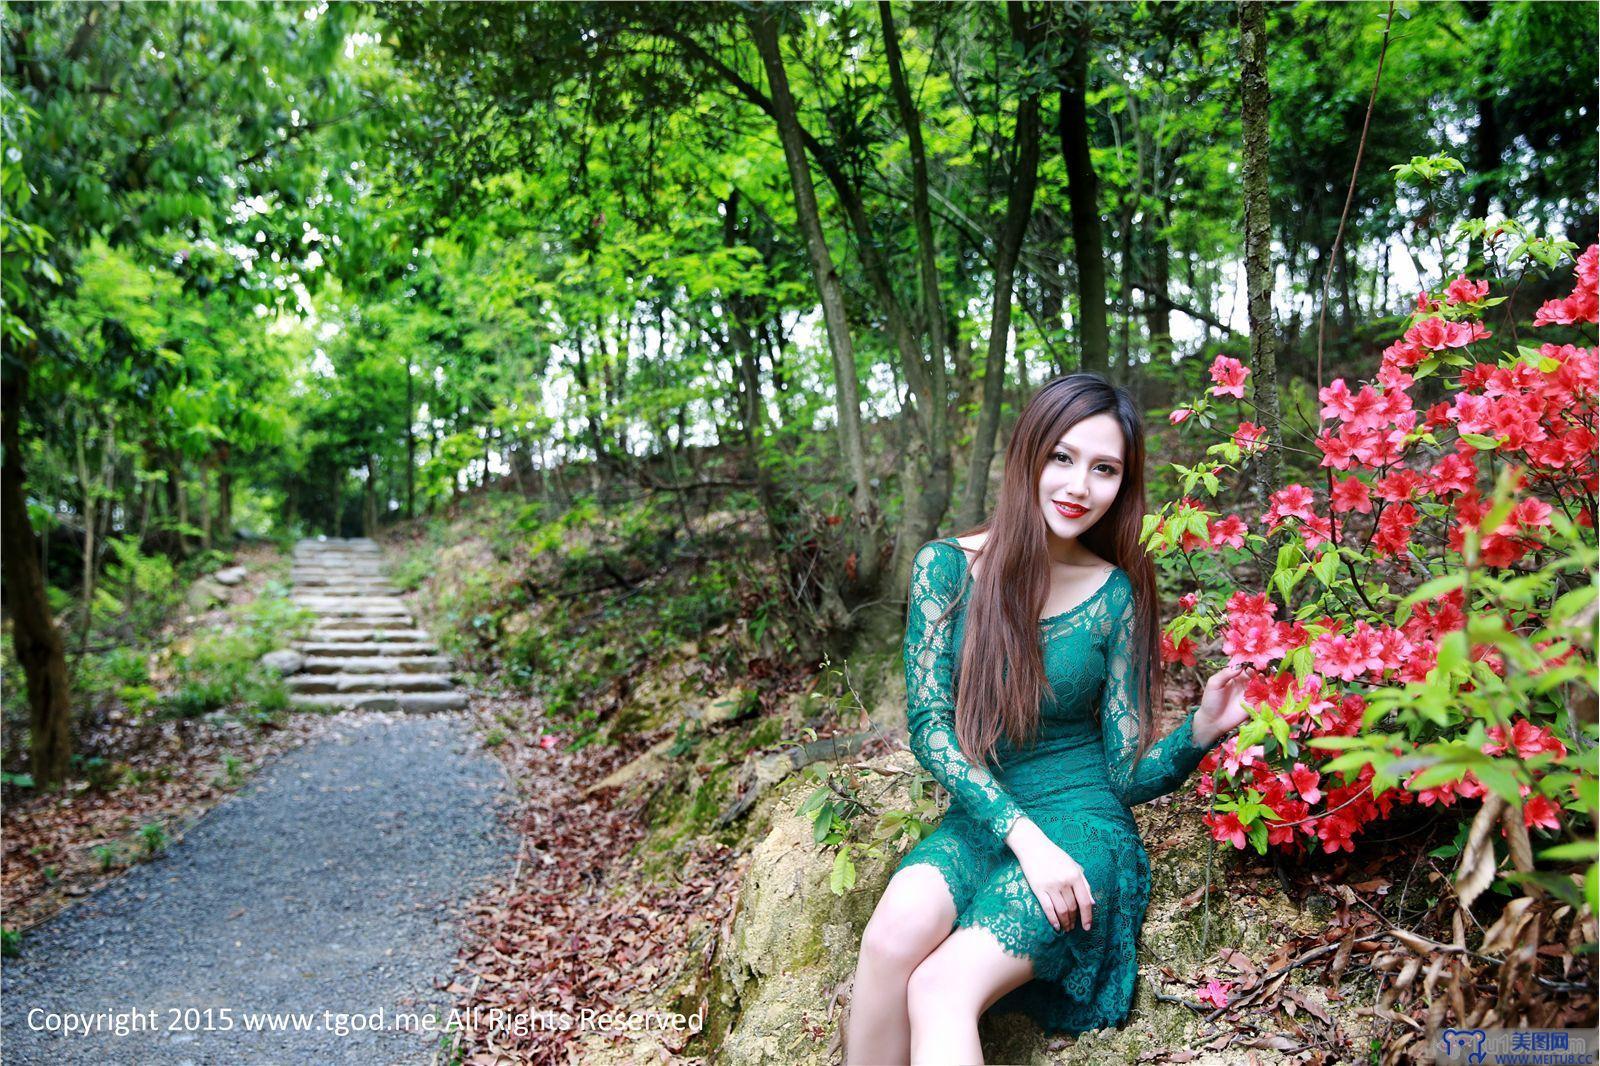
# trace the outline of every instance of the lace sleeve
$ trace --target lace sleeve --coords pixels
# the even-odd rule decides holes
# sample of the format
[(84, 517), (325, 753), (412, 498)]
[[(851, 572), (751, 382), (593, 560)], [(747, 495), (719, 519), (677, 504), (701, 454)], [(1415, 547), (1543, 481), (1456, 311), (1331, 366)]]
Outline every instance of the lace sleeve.
[(936, 626), (935, 621), (958, 596), (961, 564), (954, 548), (931, 541), (920, 549), (914, 561), (904, 653), (910, 747), (917, 759), (965, 810), (1003, 840), (1022, 812), (986, 769), (973, 763), (961, 752), (956, 737), (954, 671), (958, 650), (954, 642), (955, 613)]
[(1134, 654), (1135, 612), (1131, 585), (1124, 574), (1118, 579), (1120, 596), (1112, 601), (1113, 622), (1107, 644), (1107, 670), (1100, 706), (1102, 737), (1112, 788), (1127, 808), (1167, 794), (1181, 786), (1210, 750), (1195, 743), (1192, 728), (1196, 708), (1170, 733), (1152, 744), (1143, 757), (1134, 763), (1139, 737), (1138, 679)]

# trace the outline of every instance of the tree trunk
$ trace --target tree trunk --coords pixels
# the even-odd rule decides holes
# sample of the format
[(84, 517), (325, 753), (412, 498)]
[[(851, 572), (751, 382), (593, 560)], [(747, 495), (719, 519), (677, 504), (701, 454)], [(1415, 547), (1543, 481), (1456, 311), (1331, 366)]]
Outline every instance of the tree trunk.
[(140, 493), (140, 503), (137, 538), (136, 543), (142, 553), (146, 549), (146, 540), (148, 535), (154, 495), (154, 483), (146, 480)]
[(416, 415), (414, 396), (414, 388), (409, 355), (406, 355), (406, 516), (408, 520), (415, 518), (415, 486), (416, 440), (414, 425)]
[[(747, 15), (748, 25), (768, 78), (774, 114), (789, 173), (797, 213), (822, 307), (834, 370), (840, 447), (853, 482), (851, 494), (854, 519), (851, 538), (856, 584), (869, 588), (876, 587), (878, 571), (878, 530), (881, 520), (869, 474), (862, 430), (856, 360), (845, 310), (843, 288), (826, 241), (799, 126), (798, 115), (781, 53), (774, 11), (765, 8)], [(846, 618), (833, 618), (834, 625), (845, 625)]]
[(591, 377), (581, 331), (574, 333), (575, 372), (583, 399), (583, 406), (590, 445), (594, 453), (594, 460), (589, 469), (590, 492), (597, 500), (601, 491), (602, 467), (607, 456), (591, 390)]
[(1091, 160), (1086, 105), (1090, 40), (1086, 26), (1070, 51), (1063, 67), (1060, 100), (1059, 133), (1066, 170), (1074, 257), (1078, 272), (1080, 301), (1078, 319), (1082, 370), (1103, 373), (1108, 372), (1109, 344), (1106, 309), (1103, 240), (1099, 210), (1097, 180)]
[(218, 501), (215, 519), (213, 542), (219, 544), (223, 551), (231, 551), (233, 546), (232, 511), (232, 488), (233, 476), (230, 465), (231, 449), (226, 443), (219, 447), (217, 458), (218, 466)]
[(1131, 324), (1135, 313), (1131, 288), (1137, 276), (1132, 231), (1135, 206), (1131, 196), (1124, 199), (1124, 207), (1119, 218), (1119, 240), (1120, 246), (1119, 263), (1121, 274), (1119, 281), (1119, 352), (1117, 361), (1111, 368), (1111, 379), (1121, 385), (1127, 385), (1132, 377)]
[[(1477, 123), (1474, 133), (1475, 170), (1477, 178), (1470, 201), (1469, 218), (1487, 221), (1492, 199), (1498, 183), (1492, 175), (1500, 166), (1503, 147), (1495, 100), (1495, 62), (1499, 48), (1491, 46), (1480, 49), (1479, 60), (1482, 66), (1475, 87)], [(1470, 22), (1480, 24), (1489, 18), (1491, 10), (1488, 0), (1468, 0), (1462, 5)], [(1479, 276), (1486, 271), (1487, 240), (1473, 245), (1475, 254), (1470, 259), (1466, 272), (1470, 276)]]
[(211, 461), (209, 456), (200, 463), (199, 502), (199, 526), (201, 533), (203, 550), (209, 550), (213, 547), (210, 490), (210, 469)]
[(907, 132), (912, 171), (912, 195), (913, 217), (918, 243), (919, 278), (921, 283), (921, 314), (929, 338), (930, 380), (934, 402), (929, 414), (932, 440), (947, 442), (948, 389), (945, 358), (949, 348), (948, 313), (940, 290), (937, 247), (934, 241), (929, 202), (929, 180), (919, 112), (914, 105), (906, 79), (891, 5), (885, 0), (880, 0), (879, 13), (885, 36), (886, 57), (894, 98)]
[(1272, 297), (1273, 279), (1269, 183), (1269, 120), (1270, 92), (1267, 80), (1266, 9), (1262, 0), (1244, 0), (1239, 6), (1242, 77), (1244, 228), (1250, 356), (1255, 381), (1254, 400), (1270, 449), (1252, 465), (1254, 487), (1259, 501), (1263, 502), (1282, 485), (1282, 449)]
[[(1039, 95), (1035, 90), (1019, 103), (1016, 126), (1017, 152), (1012, 168), (1006, 218), (996, 256), (994, 296), (979, 423), (973, 442), (963, 504), (958, 520), (961, 529), (976, 525), (983, 519), (990, 471), (999, 428), (1011, 323), (1015, 269), (1032, 212), (1039, 156)], [(1023, 6), (1014, 0), (1007, 5), (1014, 44), (1027, 53), (1032, 51), (1036, 33), (1024, 21)]]
[[(1173, 348), (1171, 334), (1171, 304), (1170, 300), (1171, 272), (1170, 247), (1158, 232), (1150, 243), (1148, 254), (1148, 270), (1145, 278), (1146, 322), (1151, 363), (1164, 366), (1170, 364)], [(1163, 211), (1161, 222), (1165, 224), (1167, 212)]]
[(189, 524), (189, 495), (184, 476), (182, 455), (174, 449), (173, 462), (169, 484), (169, 489), (175, 502), (175, 511), (179, 528), (178, 537), (179, 553), (181, 557), (186, 559), (190, 556), (191, 547), (186, 530)]
[(373, 537), (377, 530), (377, 510), (376, 501), (377, 497), (375, 481), (376, 477), (376, 464), (375, 457), (368, 455), (365, 463), (366, 477), (363, 484), (363, 537)]
[(63, 782), (69, 772), (72, 742), (72, 715), (63, 641), (50, 612), (37, 537), (27, 511), (19, 427), (27, 384), (28, 367), (23, 364), (10, 367), (13, 376), (0, 386), (0, 444), (4, 454), (0, 480), (0, 571), (4, 576), (7, 606), (12, 619), (13, 648), (26, 678), (30, 716), (30, 771), (39, 789)]
[(80, 660), (87, 649), (95, 581), (95, 555), (98, 509), (97, 480), (90, 477), (86, 459), (85, 440), (90, 428), (86, 424), (73, 433), (77, 474), (82, 497), (81, 518), (84, 536), (81, 562), (80, 613), (77, 656)]

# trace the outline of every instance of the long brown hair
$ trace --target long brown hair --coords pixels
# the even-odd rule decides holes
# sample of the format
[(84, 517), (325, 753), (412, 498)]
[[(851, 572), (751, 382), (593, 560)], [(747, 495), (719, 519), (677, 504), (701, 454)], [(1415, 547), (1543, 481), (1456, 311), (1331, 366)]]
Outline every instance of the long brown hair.
[[(1039, 481), (1047, 460), (1063, 435), (1082, 419), (1111, 412), (1121, 425), (1124, 443), (1123, 479), (1109, 512), (1078, 538), (1082, 546), (1123, 569), (1131, 580), (1134, 601), (1133, 656), (1139, 691), (1139, 758), (1151, 743), (1154, 712), (1163, 699), (1164, 681), (1159, 651), (1160, 623), (1154, 565), (1138, 540), (1146, 510), (1144, 421), (1132, 396), (1097, 373), (1081, 372), (1056, 377), (1041, 387), (1024, 406), (1007, 447), (998, 499), (989, 518), (957, 536), (987, 531), (985, 543), (968, 561), (966, 587), (972, 589), (966, 612), (955, 713), (957, 739), (964, 754), (980, 766), (988, 762), (1002, 733), (1015, 747), (1031, 743), (1038, 730), (1040, 701), (1049, 691), (1039, 641), (1039, 618), (1050, 594), (1050, 571), (1045, 520), (1039, 505)], [(972, 562), (984, 563), (974, 578)]]

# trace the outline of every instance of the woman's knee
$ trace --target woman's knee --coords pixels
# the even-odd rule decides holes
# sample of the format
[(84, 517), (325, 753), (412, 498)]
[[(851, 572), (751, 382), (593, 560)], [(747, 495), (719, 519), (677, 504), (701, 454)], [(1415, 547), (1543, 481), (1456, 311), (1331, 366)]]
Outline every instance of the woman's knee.
[(972, 990), (970, 980), (965, 980), (952, 964), (954, 960), (947, 954), (936, 950), (916, 965), (908, 979), (907, 988), (908, 1011), (913, 1018), (931, 1018), (968, 1009)]
[(954, 907), (942, 886), (929, 885), (924, 878), (907, 878), (897, 875), (880, 900), (863, 933), (861, 954), (876, 963), (909, 973), (931, 953), (950, 934), (954, 921)]

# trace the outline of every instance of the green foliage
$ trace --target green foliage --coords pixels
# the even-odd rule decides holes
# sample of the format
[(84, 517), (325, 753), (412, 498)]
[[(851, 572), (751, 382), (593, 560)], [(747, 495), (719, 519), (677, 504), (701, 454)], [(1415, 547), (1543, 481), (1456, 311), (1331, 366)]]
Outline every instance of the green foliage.
[(865, 856), (880, 860), (902, 851), (901, 840), (908, 837), (912, 845), (934, 831), (940, 812), (926, 788), (923, 775), (913, 776), (909, 786), (910, 809), (885, 809), (868, 825), (864, 818), (873, 808), (859, 796), (860, 775), (856, 771), (832, 769), (821, 763), (814, 763), (804, 772), (818, 784), (797, 809), (797, 816), (812, 820), (814, 842), (821, 848), (837, 848), (829, 885), (835, 895), (843, 895), (855, 886), (857, 857)]
[(159, 822), (152, 822), (139, 827), (138, 838), (145, 857), (153, 857), (165, 851), (169, 843), (165, 825)]
[(286, 646), (293, 637), (308, 626), (313, 615), (295, 604), (281, 585), (269, 584), (253, 602), (240, 611), (233, 627), (198, 633), (191, 646), (173, 655), (177, 683), (174, 693), (163, 701), (162, 712), (170, 717), (194, 717), (227, 707), (239, 707), (247, 714), (261, 719), (288, 707), (288, 694), (282, 678), (273, 671), (262, 669), (257, 662), (263, 654)]
[[(107, 542), (108, 556), (103, 577), (98, 586), (94, 606), (94, 619), (101, 631), (121, 632), (136, 637), (145, 637), (155, 631), (181, 599), (182, 588), (171, 560), (162, 555), (148, 555), (142, 552), (132, 537), (117, 537)], [(140, 684), (146, 679), (142, 672), (121, 678), (127, 684)]]

